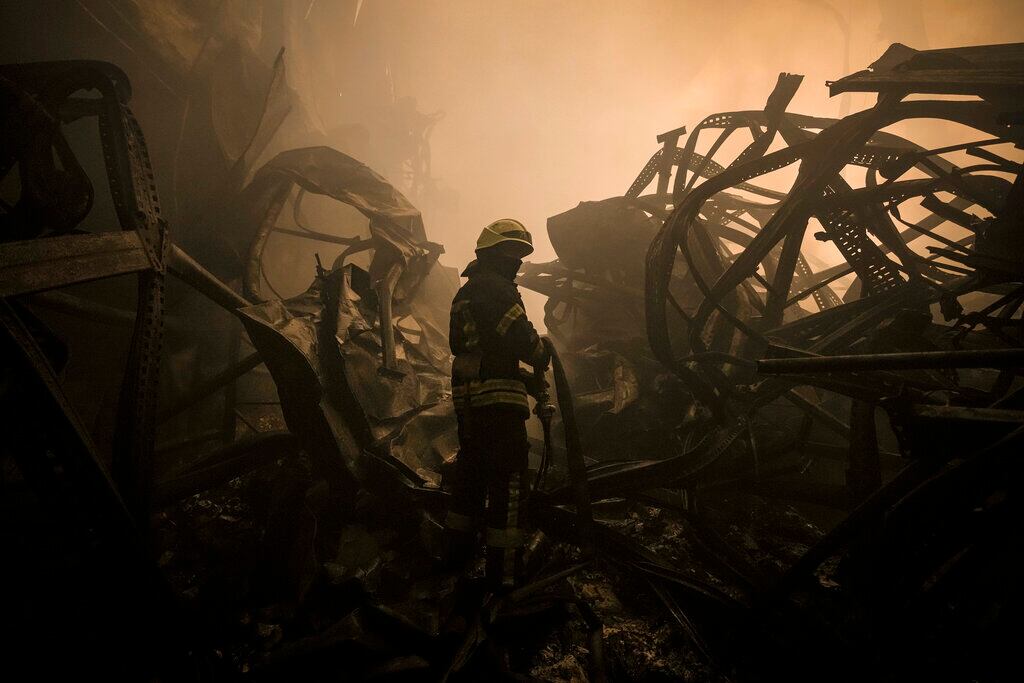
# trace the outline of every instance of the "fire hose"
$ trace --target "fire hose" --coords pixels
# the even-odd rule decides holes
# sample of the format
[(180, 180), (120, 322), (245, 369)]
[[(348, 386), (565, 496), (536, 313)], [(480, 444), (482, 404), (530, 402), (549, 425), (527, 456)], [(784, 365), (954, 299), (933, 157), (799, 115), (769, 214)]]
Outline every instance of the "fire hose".
[[(550, 339), (544, 337), (542, 341), (551, 358), (550, 368), (556, 392), (558, 410), (562, 416), (567, 464), (576, 510), (577, 527), (583, 546), (590, 545), (592, 518), (586, 472), (578, 424), (576, 420), (573, 395), (560, 358)], [(550, 403), (549, 384), (544, 380), (545, 368), (535, 369), (536, 401), (534, 413), (541, 421), (544, 439), (544, 450), (532, 490), (537, 491), (543, 486), (553, 453), (552, 419), (557, 409)]]

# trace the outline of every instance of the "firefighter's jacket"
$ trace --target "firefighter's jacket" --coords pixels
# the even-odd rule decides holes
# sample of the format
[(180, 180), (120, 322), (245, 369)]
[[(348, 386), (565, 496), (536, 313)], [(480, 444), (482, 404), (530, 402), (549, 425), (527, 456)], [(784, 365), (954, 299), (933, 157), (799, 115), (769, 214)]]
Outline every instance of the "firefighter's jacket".
[(477, 407), (496, 406), (517, 409), (525, 418), (530, 415), (526, 386), (521, 378), (520, 361), (542, 368), (548, 363), (547, 353), (535, 329), (527, 318), (521, 297), (514, 280), (518, 263), (510, 260), (481, 258), (471, 262), (462, 274), (469, 280), (458, 292), (452, 303), (449, 338), (451, 350), (455, 356), (452, 381), (455, 407), (458, 412)]

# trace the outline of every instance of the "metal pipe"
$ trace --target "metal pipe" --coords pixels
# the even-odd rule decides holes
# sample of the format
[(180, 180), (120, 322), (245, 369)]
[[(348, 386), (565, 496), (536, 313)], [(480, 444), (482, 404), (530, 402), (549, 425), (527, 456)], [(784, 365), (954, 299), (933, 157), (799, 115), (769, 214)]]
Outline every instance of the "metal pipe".
[(236, 292), (208, 271), (185, 252), (175, 245), (171, 245), (167, 255), (166, 264), (169, 272), (211, 300), (230, 312), (235, 313), (238, 309), (250, 306), (254, 304)]
[(776, 375), (806, 373), (848, 372), (953, 368), (998, 368), (1024, 366), (1024, 348), (1008, 349), (922, 352), (825, 356), (811, 356), (799, 358), (778, 358), (757, 360), (758, 373)]
[(383, 278), (377, 281), (376, 286), (379, 308), (379, 316), (381, 331), (381, 337), (383, 349), (383, 367), (388, 370), (397, 370), (394, 328), (392, 321), (392, 302), (394, 290), (402, 271), (400, 264), (393, 264)]
[(271, 233), (277, 233), (323, 242), (348, 246), (359, 243), (360, 239), (358, 236), (349, 238), (308, 230), (296, 230), (285, 228), (276, 227), (271, 230)]

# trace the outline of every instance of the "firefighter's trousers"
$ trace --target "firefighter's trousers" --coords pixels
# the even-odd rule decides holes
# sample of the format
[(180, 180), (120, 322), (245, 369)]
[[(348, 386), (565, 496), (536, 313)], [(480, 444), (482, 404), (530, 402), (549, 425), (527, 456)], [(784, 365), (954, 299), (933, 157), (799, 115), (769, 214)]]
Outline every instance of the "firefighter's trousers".
[(458, 429), (460, 449), (452, 475), (452, 496), (446, 522), (453, 553), (457, 559), (472, 557), (476, 549), (477, 535), (483, 526), (486, 549), (486, 573), (488, 582), (493, 589), (511, 588), (522, 571), (522, 549), (525, 541), (524, 528), (525, 499), (528, 493), (527, 472), (529, 447), (524, 417), (521, 411), (509, 408), (494, 406), (465, 410), (458, 413)]

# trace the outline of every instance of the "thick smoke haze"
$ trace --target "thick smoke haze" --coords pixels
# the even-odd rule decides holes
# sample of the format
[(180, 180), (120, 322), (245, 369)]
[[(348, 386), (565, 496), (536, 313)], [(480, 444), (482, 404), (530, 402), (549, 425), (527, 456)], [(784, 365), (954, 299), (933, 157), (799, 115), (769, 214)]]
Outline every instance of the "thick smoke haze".
[[(415, 97), (423, 111), (445, 110), (446, 115), (432, 135), (433, 173), (460, 195), (457, 213), (425, 216), (433, 238), (446, 244), (448, 264), (462, 264), (472, 257), (472, 241), (481, 224), (502, 216), (520, 217), (534, 232), (538, 244), (535, 261), (555, 259), (544, 229), (546, 219), (580, 202), (622, 194), (656, 147), (655, 134), (684, 125), (691, 127), (713, 112), (761, 108), (780, 72), (804, 74), (804, 81), (789, 110), (832, 117), (872, 106), (874, 95), (854, 94), (830, 99), (824, 82), (867, 67), (895, 41), (920, 49), (1012, 42), (1024, 39), (1024, 3), (1005, 1), (916, 0), (868, 2), (812, 0), (691, 2), (676, 0), (625, 3), (605, 0), (490, 2), (459, 0), (430, 2), (365, 2), (358, 22), (378, 22), (393, 31), (391, 63), (396, 93)], [(532, 318), (539, 320), (538, 298), (529, 297)]]
[[(547, 217), (573, 207), (578, 201), (622, 194), (656, 147), (655, 134), (686, 124), (691, 127), (712, 112), (761, 108), (780, 71), (803, 74), (805, 79), (789, 110), (827, 116), (840, 115), (844, 98), (829, 99), (825, 82), (870, 65), (893, 41), (919, 49), (1020, 41), (1024, 36), (1024, 4), (1013, 2), (840, 2), (812, 1), (750, 2), (618, 2), (594, 0), (563, 2), (460, 2), (366, 2), (360, 20), (390, 23), (396, 35), (393, 71), (396, 92), (416, 98), (422, 111), (445, 110), (446, 116), (432, 135), (433, 172), (460, 194), (459, 212), (452, 224), (429, 221), (433, 236), (446, 244), (450, 262), (461, 263), (471, 256), (471, 239), (480, 224), (505, 214), (522, 218), (538, 235), (537, 260), (555, 258), (542, 230)], [(873, 104), (873, 95), (853, 94), (847, 107), (852, 112)]]
[[(691, 128), (714, 112), (762, 108), (781, 71), (806, 76), (789, 111), (834, 117), (871, 106), (874, 96), (859, 93), (829, 99), (825, 82), (866, 67), (896, 41), (918, 49), (1015, 42), (1024, 39), (1024, 3), (1013, 0), (903, 0), (649, 1), (313, 0), (110, 1), (116, 23), (103, 24), (92, 1), (4, 3), (4, 61), (81, 58), (107, 59), (123, 67), (136, 87), (132, 104), (147, 134), (168, 213), (183, 229), (199, 220), (178, 197), (190, 190), (169, 170), (192, 159), (172, 144), (182, 126), (183, 93), (172, 94), (144, 59), (150, 49), (183, 74), (196, 67), (211, 35), (245, 42), (269, 66), (283, 46), (288, 83), (299, 101), (260, 160), (292, 147), (328, 144), (361, 159), (408, 192), (402, 170), (382, 162), (400, 141), (397, 111), (443, 114), (429, 135), (434, 192), (409, 194), (423, 212), (429, 237), (447, 248), (441, 262), (459, 268), (472, 258), (474, 239), (482, 226), (499, 217), (519, 217), (536, 236), (536, 262), (556, 258), (544, 231), (547, 218), (589, 200), (621, 195), (657, 146), (655, 135), (685, 125)], [(312, 277), (310, 245), (282, 239), (277, 248), (289, 252), (267, 267), (284, 295), (304, 290)], [(903, 132), (922, 144), (951, 141), (949, 132), (937, 124)], [(526, 297), (532, 318), (541, 321), (540, 297)], [(770, 181), (782, 190), (796, 171), (793, 167)], [(306, 209), (317, 219), (313, 202)]]

